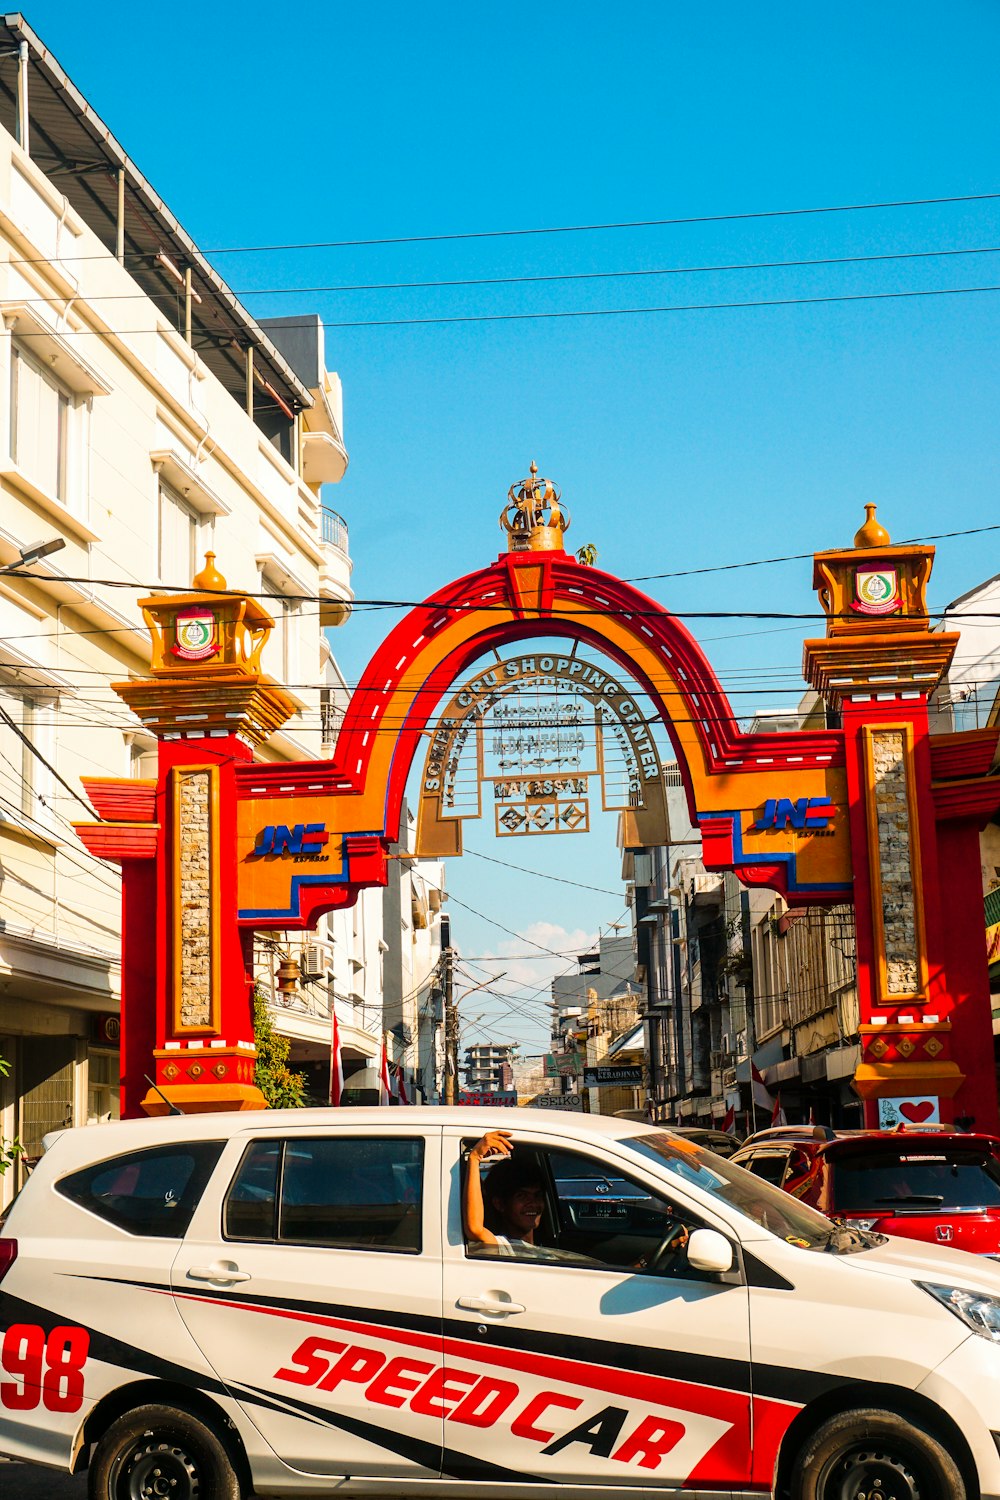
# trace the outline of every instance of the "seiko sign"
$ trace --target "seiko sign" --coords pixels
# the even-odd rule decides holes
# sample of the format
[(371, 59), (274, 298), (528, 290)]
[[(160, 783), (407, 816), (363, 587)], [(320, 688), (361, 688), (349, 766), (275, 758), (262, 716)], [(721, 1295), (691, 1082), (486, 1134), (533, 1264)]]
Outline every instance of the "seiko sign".
[(782, 830), (814, 831), (828, 828), (834, 812), (831, 797), (812, 797), (793, 800), (786, 798), (771, 798), (766, 800), (763, 812), (751, 826), (753, 831)]

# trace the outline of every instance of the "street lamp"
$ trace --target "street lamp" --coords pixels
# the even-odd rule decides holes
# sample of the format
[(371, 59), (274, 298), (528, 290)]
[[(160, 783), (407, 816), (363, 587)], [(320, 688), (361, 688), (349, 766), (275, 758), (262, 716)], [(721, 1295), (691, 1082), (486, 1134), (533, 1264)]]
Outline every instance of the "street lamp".
[(0, 568), (0, 575), (11, 573), (23, 567), (30, 566), (36, 562), (64, 548), (66, 544), (65, 539), (60, 536), (47, 541), (38, 543), (20, 550), (20, 556), (15, 561)]

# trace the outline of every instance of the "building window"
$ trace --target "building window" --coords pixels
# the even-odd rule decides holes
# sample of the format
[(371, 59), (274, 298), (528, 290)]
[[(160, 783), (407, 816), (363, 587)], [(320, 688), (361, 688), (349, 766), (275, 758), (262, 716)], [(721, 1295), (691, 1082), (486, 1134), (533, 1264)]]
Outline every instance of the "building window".
[(91, 1051), (88, 1058), (88, 1101), (87, 1124), (96, 1124), (120, 1120), (120, 1096), (118, 1055), (114, 1053)]
[[(206, 547), (211, 545), (211, 521), (206, 521), (201, 514), (167, 486), (161, 483), (159, 490), (158, 511), (158, 575), (161, 582), (171, 588), (185, 588), (189, 586), (200, 566), (203, 540)], [(210, 534), (203, 538), (203, 528)]]
[(24, 685), (0, 676), (0, 813), (7, 816), (20, 814), (36, 823), (46, 821), (46, 800), (51, 792), (51, 774), (39, 756), (51, 762), (57, 699), (32, 692)]
[(69, 504), (71, 417), (75, 402), (70, 393), (23, 348), (14, 340), (11, 357), (10, 443), (11, 457), (24, 474), (48, 494), (64, 504)]
[(298, 664), (298, 635), (300, 615), (300, 602), (285, 598), (281, 591), (265, 574), (261, 577), (261, 591), (264, 596), (263, 603), (276, 621), (269, 648), (269, 658), (282, 684), (293, 685), (297, 682)]
[(128, 774), (131, 779), (142, 780), (156, 780), (158, 776), (158, 746), (156, 741), (143, 739), (135, 736), (128, 746)]

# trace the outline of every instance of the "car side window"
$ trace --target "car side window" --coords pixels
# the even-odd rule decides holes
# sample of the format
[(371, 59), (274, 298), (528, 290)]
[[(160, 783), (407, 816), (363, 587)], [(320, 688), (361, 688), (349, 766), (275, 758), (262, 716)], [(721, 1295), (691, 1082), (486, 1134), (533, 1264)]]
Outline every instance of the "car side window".
[(232, 1240), (308, 1245), (350, 1250), (372, 1249), (411, 1254), (420, 1253), (424, 1144), (421, 1138), (338, 1136), (253, 1141), (246, 1150), (233, 1179), (224, 1204), (224, 1235)]
[(503, 1205), (491, 1201), (488, 1169), (482, 1178), (487, 1225), (498, 1238), (498, 1245), (468, 1245), (468, 1254), (582, 1268), (698, 1279), (705, 1279), (687, 1266), (686, 1247), (691, 1232), (702, 1225), (689, 1212), (648, 1189), (610, 1163), (574, 1151), (524, 1146), (515, 1148), (519, 1161), (531, 1170), (525, 1174), (540, 1185), (537, 1222), (530, 1241), (513, 1233), (505, 1222)]
[(788, 1158), (788, 1152), (783, 1150), (764, 1150), (739, 1163), (755, 1175), (777, 1187), (781, 1187)]
[(56, 1182), (56, 1190), (66, 1198), (130, 1234), (147, 1237), (183, 1238), (224, 1145), (222, 1141), (197, 1141), (130, 1152), (87, 1167)]

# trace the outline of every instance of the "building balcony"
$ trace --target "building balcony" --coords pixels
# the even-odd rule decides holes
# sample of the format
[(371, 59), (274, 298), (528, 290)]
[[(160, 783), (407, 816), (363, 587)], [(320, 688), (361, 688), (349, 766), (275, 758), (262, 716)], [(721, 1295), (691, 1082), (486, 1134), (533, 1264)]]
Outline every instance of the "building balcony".
[(986, 894), (984, 900), (984, 921), (986, 932), (986, 941), (990, 978), (994, 985), (1000, 975), (1000, 886)]
[(689, 887), (692, 904), (696, 906), (709, 906), (718, 905), (721, 901), (723, 893), (723, 878), (721, 874), (713, 872), (698, 872), (690, 877)]
[(320, 616), (322, 626), (334, 626), (342, 624), (347, 618), (353, 598), (351, 579), (353, 566), (349, 553), (349, 538), (347, 524), (337, 511), (324, 505), (321, 509), (319, 592), (321, 601)]

